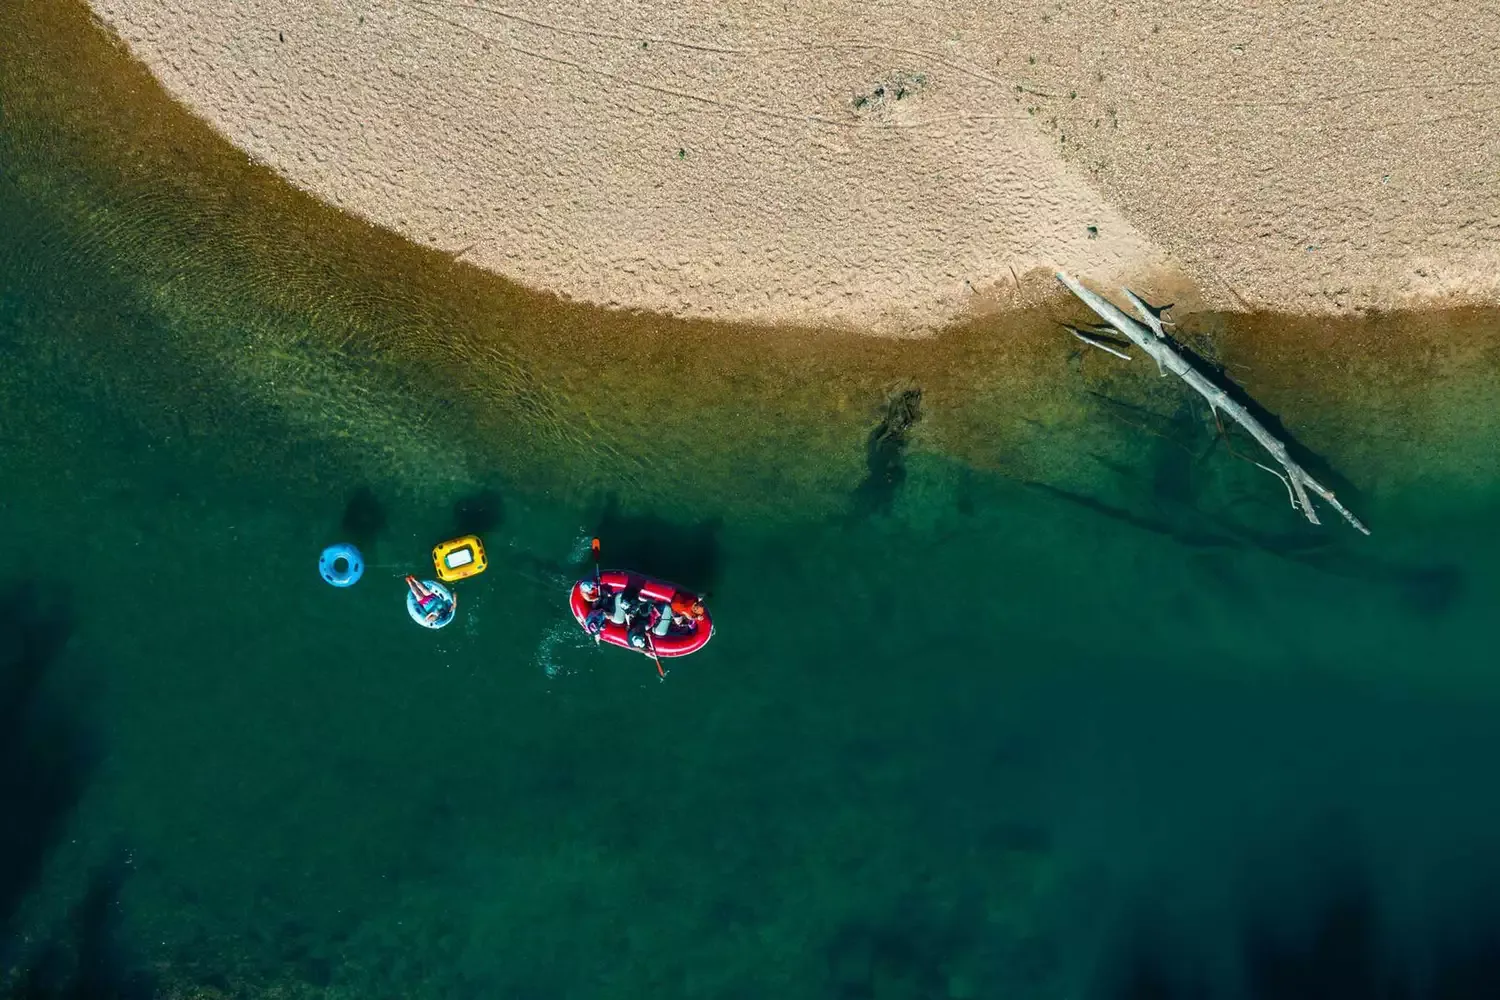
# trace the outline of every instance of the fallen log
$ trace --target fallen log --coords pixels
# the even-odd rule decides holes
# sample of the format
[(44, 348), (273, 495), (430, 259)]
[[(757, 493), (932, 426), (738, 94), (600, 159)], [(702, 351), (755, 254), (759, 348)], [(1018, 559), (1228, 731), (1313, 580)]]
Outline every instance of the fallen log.
[(1308, 494), (1308, 489), (1323, 498), (1355, 528), (1367, 536), (1370, 530), (1318, 482), (1291, 458), (1285, 445), (1257, 420), (1248, 410), (1196, 369), (1175, 349), (1165, 334), (1160, 317), (1151, 307), (1128, 290), (1123, 293), (1142, 317), (1143, 326), (1101, 296), (1091, 291), (1069, 275), (1057, 271), (1056, 277), (1102, 319), (1149, 355), (1156, 362), (1163, 378), (1169, 370), (1205, 398), (1214, 412), (1225, 414), (1246, 430), (1280, 465), (1285, 474), (1260, 463), (1255, 464), (1280, 478), (1287, 487), (1292, 506), (1314, 524), (1321, 524)]

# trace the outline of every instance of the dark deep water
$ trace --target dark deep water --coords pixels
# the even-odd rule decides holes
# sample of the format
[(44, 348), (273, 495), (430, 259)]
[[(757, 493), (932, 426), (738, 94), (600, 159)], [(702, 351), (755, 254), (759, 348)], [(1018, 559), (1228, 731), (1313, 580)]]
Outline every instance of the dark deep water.
[[(134, 105), (106, 93), (136, 71), (95, 38), (71, 6), (23, 2), (0, 13), (0, 968), (13, 996), (1152, 998), (1500, 997), (1499, 663), (1490, 646), (1498, 586), (1495, 314), (1372, 318), (1343, 325), (1340, 344), (1419, 335), (1454, 352), (1407, 361), (1399, 343), (1311, 408), (1255, 348), (1279, 335), (1274, 320), (1203, 319), (1252, 368), (1290, 429), (1307, 435), (1375, 536), (1299, 524), (1270, 477), (1229, 456), (1177, 387), (1072, 354), (1043, 315), (998, 362), (984, 327), (913, 347), (665, 324), (672, 334), (719, 338), (714, 364), (686, 379), (654, 348), (661, 323), (564, 307), (405, 250), (255, 174), (143, 84)], [(661, 684), (646, 661), (581, 642), (563, 598), (596, 533), (614, 562), (710, 589), (720, 635)], [(405, 618), (400, 575), (423, 565), (432, 542), (465, 529), (485, 534), (493, 566), (461, 589), (460, 621), (431, 635)], [(317, 551), (334, 539), (358, 540), (373, 566), (358, 586), (337, 592), (316, 577)], [(594, 349), (612, 332), (634, 346), (598, 371), (564, 361), (576, 337)]]

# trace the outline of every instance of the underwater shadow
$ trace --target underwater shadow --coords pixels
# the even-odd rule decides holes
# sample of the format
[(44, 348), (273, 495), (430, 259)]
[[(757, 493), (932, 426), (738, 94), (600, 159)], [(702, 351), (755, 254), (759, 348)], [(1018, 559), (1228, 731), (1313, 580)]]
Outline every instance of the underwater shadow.
[(122, 853), (118, 852), (107, 864), (91, 874), (84, 895), (72, 905), (62, 923), (36, 951), (1, 995), (10, 1000), (145, 1000), (157, 994), (152, 977), (139, 969), (132, 969), (120, 942), (118, 900), (128, 865)]
[(505, 519), (505, 507), (503, 498), (499, 491), (492, 488), (486, 488), (457, 501), (453, 508), (453, 521), (456, 534), (483, 536), (501, 527)]
[(86, 889), (62, 922), (42, 935), (23, 936), (18, 925), (26, 899), (35, 889), (100, 761), (96, 739), (79, 718), (76, 707), (50, 688), (49, 680), (74, 628), (67, 592), (33, 578), (0, 585), (0, 818), (0, 996), (25, 1000), (141, 1000), (154, 994), (150, 982), (127, 968), (117, 939), (118, 892), (127, 865), (122, 853), (89, 877)]
[(908, 387), (893, 390), (884, 401), (880, 419), (870, 432), (866, 442), (866, 474), (853, 492), (853, 508), (849, 516), (857, 521), (876, 515), (889, 513), (907, 475), (905, 461), (911, 431), (921, 418), (921, 388)]
[(1493, 902), (1448, 911), (1415, 932), (1418, 940), (1396, 940), (1380, 907), (1370, 873), (1347, 842), (1337, 854), (1330, 843), (1309, 858), (1291, 859), (1298, 887), (1309, 891), (1296, 903), (1285, 892), (1277, 900), (1244, 901), (1229, 934), (1237, 971), (1207, 972), (1216, 964), (1170, 933), (1153, 934), (1157, 922), (1148, 917), (1137, 921), (1113, 966), (1093, 994), (1100, 1000), (1492, 1000), (1500, 995), (1500, 907)]
[(340, 524), (343, 536), (369, 558), (379, 537), (384, 533), (388, 523), (388, 515), (385, 507), (368, 485), (360, 485), (350, 496), (345, 505)]
[(717, 584), (721, 560), (720, 533), (723, 521), (716, 516), (690, 524), (680, 524), (652, 514), (627, 514), (620, 509), (618, 495), (609, 493), (594, 532), (601, 542), (601, 558), (603, 566), (627, 569), (674, 583), (700, 594), (709, 592)]
[(66, 593), (31, 579), (0, 585), (0, 818), (0, 926), (7, 942), (21, 906), (35, 884), (95, 770), (99, 756), (94, 740), (70, 707), (48, 688), (47, 681), (72, 632), (72, 618)]
[(855, 918), (838, 927), (823, 948), (827, 980), (823, 995), (840, 1000), (863, 1000), (940, 997), (950, 996), (950, 967), (971, 958), (980, 944), (982, 915), (972, 899), (940, 903), (922, 898), (920, 893), (906, 893), (886, 915), (869, 918)]

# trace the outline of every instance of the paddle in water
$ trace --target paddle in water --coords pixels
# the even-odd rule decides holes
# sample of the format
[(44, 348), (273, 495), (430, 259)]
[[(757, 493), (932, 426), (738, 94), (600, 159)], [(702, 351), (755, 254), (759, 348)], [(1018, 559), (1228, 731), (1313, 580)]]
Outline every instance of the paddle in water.
[(649, 630), (644, 633), (648, 654), (654, 662), (658, 671), (660, 680), (664, 681), (668, 672), (664, 669), (660, 659), (655, 650)]

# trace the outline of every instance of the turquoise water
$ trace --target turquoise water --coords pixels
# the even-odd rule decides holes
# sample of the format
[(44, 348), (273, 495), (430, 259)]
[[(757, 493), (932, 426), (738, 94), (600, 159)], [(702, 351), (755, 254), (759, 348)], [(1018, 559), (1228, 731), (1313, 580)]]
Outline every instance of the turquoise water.
[[(926, 430), (1031, 413), (1022, 402), (928, 392), (908, 448), (871, 446), (880, 393), (860, 400), (847, 424), (804, 429), (794, 352), (769, 373), (726, 367), (698, 430), (707, 444), (785, 403), (786, 468), (815, 459), (834, 485), (802, 495), (773, 454), (693, 462), (631, 443), (598, 462), (596, 437), (556, 443), (560, 479), (519, 471), (521, 441), (545, 424), (517, 419), (486, 439), (452, 422), (405, 434), (432, 397), (457, 414), (479, 408), (465, 391), (375, 348), (352, 376), (315, 341), (277, 370), (216, 362), (318, 315), (318, 301), (229, 298), (197, 270), (170, 289), (141, 235), (194, 211), (122, 208), (66, 143), (0, 122), (0, 765), (0, 917), (7, 929), (0, 964), (15, 995), (430, 997), (1320, 997), (1500, 995), (1491, 893), (1500, 877), (1500, 727), (1491, 629), (1499, 586), (1492, 414), (1463, 412), (1456, 385), (1494, 383), (1495, 317), (1465, 320), (1488, 352), (1452, 371), (1426, 358), (1388, 407), (1461, 418), (1332, 432), (1339, 408), (1308, 417), (1353, 486), (1339, 488), (1376, 534), (1301, 525), (1267, 475), (1234, 460), (1169, 389), (1131, 396), (1149, 410), (1082, 440), (1066, 423), (1034, 446), (1059, 476), (1008, 474), (1003, 444), (944, 449)], [(661, 683), (643, 658), (583, 642), (564, 601), (597, 533), (606, 559), (709, 590), (720, 634)], [(402, 574), (423, 567), (432, 543), (469, 528), (485, 534), (492, 568), (460, 589), (460, 620), (439, 634), (416, 629), (403, 612)], [(372, 565), (361, 584), (339, 592), (317, 578), (317, 551), (334, 539), (358, 540)], [(324, 427), (288, 401), (370, 390), (390, 393)], [(581, 390), (539, 377), (527, 399)], [(143, 182), (166, 204), (180, 193), (166, 177)], [(1060, 386), (1085, 362), (1056, 351)], [(382, 315), (351, 292), (354, 315)]]

